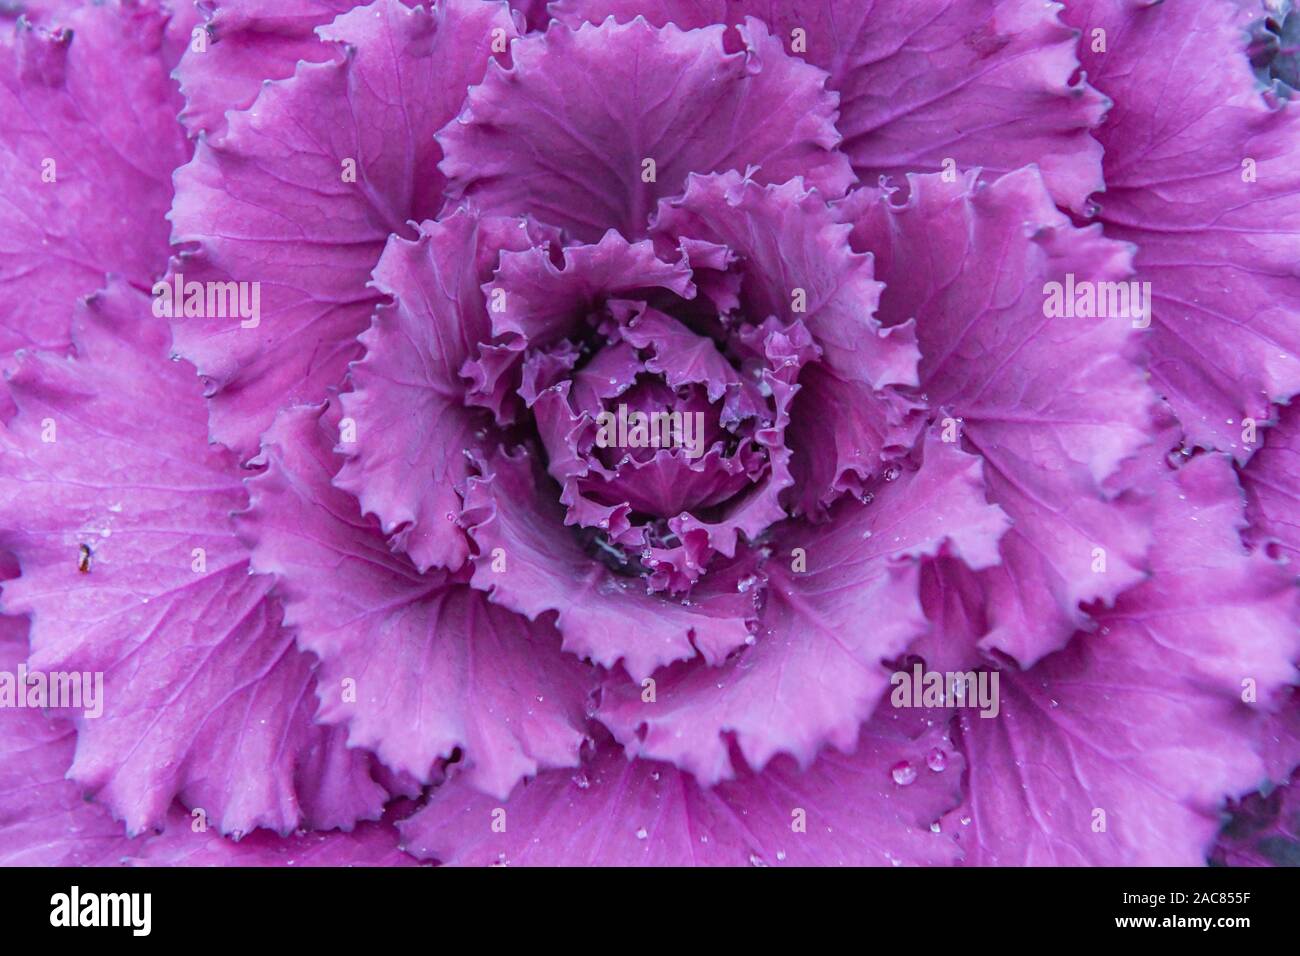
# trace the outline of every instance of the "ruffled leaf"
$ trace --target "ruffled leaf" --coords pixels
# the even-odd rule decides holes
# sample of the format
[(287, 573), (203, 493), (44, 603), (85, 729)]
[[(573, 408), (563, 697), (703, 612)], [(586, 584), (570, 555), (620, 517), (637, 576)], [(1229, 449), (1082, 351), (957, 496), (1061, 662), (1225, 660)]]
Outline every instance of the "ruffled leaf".
[[(956, 852), (950, 838), (931, 829), (935, 820), (959, 798), (961, 762), (939, 727), (912, 739), (886, 717), (865, 728), (852, 756), (828, 753), (803, 773), (787, 758), (778, 759), (762, 775), (746, 771), (737, 779), (707, 790), (672, 766), (642, 760), (626, 761), (615, 746), (601, 746), (578, 772), (550, 772), (524, 785), (502, 803), (488, 799), (455, 780), (434, 792), (423, 810), (400, 824), (406, 850), (414, 855), (455, 865), (600, 866), (718, 866), (939, 865), (952, 862)], [(907, 786), (896, 783), (891, 772), (902, 764), (922, 768)], [(945, 771), (926, 770), (926, 758), (943, 753)]]
[[(131, 851), (132, 842), (104, 807), (85, 801), (77, 784), (64, 778), (75, 748), (76, 732), (68, 720), (50, 716), (38, 708), (0, 708), (0, 866), (113, 866)], [(0, 671), (14, 675), (27, 656), (26, 622), (18, 618), (0, 617)]]
[(383, 821), (362, 823), (349, 832), (327, 831), (300, 832), (283, 837), (261, 830), (236, 841), (225, 838), (210, 829), (196, 831), (193, 818), (174, 810), (163, 832), (142, 842), (128, 862), (134, 866), (159, 867), (185, 867), (208, 866), (310, 868), (321, 867), (397, 867), (418, 865), (418, 861), (398, 848), (400, 837), (391, 820), (392, 810)]
[(226, 112), (247, 110), (255, 100), (264, 82), (291, 78), (299, 62), (326, 62), (334, 56), (332, 48), (321, 40), (315, 31), (356, 6), (349, 0), (220, 0), (209, 5), (201, 25), (202, 35), (192, 35), (185, 55), (181, 59), (175, 74), (186, 102), (179, 118), (193, 136), (200, 131), (213, 135), (226, 129)]
[(1263, 447), (1251, 459), (1240, 476), (1247, 495), (1249, 521), (1248, 539), (1256, 546), (1262, 546), (1285, 562), (1293, 574), (1300, 576), (1300, 401), (1280, 410), (1277, 426), (1259, 432), (1263, 439)]
[[(1255, 448), (1243, 439), (1243, 417), (1262, 423), (1271, 417), (1269, 404), (1300, 392), (1300, 231), (1300, 115), (1291, 103), (1282, 109), (1262, 95), (1246, 53), (1249, 21), (1265, 16), (1262, 3), (1170, 3), (1141, 5), (1121, 0), (1069, 0), (1065, 19), (1085, 33), (1079, 51), (1090, 80), (1116, 104), (1096, 135), (1104, 147), (1105, 193), (1097, 197), (1108, 236), (1135, 243), (1138, 278), (1149, 283), (1152, 306), (1149, 349), (1152, 383), (1171, 404), (1192, 443), (1228, 451), (1243, 462)], [(1095, 50), (1099, 34), (1105, 51)]]
[(47, 31), (24, 22), (0, 24), (0, 179), (5, 185), (0, 214), (0, 367), (18, 347), (66, 350), (76, 299), (103, 286), (106, 274), (117, 274), (141, 289), (149, 287), (166, 266), (168, 228), (164, 217), (172, 197), (171, 172), (189, 156), (184, 137), (174, 120), (181, 101), (168, 78), (161, 51), (168, 15), (152, 6), (103, 3), (67, 11), (53, 18), (64, 30)]
[[(654, 238), (671, 248), (687, 238), (721, 244), (738, 258), (741, 312), (756, 324), (773, 315), (786, 324), (801, 320), (822, 352), (823, 363), (810, 365), (808, 374), (814, 394), (794, 402), (791, 431), (795, 437), (809, 430), (807, 441), (795, 440), (799, 509), (812, 512), (847, 488), (844, 477), (852, 471), (860, 481), (879, 473), (883, 450), (899, 443), (907, 405), (878, 390), (897, 384), (915, 384), (918, 353), (911, 327), (883, 331), (873, 315), (882, 287), (874, 280), (871, 257), (854, 252), (847, 243), (848, 227), (836, 221), (822, 197), (797, 180), (778, 186), (763, 186), (734, 172), (715, 176), (691, 176), (683, 197), (661, 204), (654, 225)], [(828, 404), (850, 414), (842, 426), (851, 430), (845, 441), (817, 442)]]
[(227, 518), (244, 501), (234, 457), (207, 444), (204, 408), (189, 368), (166, 360), (166, 325), (150, 317), (145, 296), (117, 285), (90, 300), (78, 315), (76, 361), (35, 354), (25, 359), (11, 381), (21, 414), (1, 436), (0, 519), (23, 572), (2, 591), (6, 612), (33, 614), (31, 667), (43, 670), (103, 672), (103, 716), (78, 718), (78, 751), (69, 775), (124, 819), (131, 833), (160, 824), (174, 796), (203, 809), (222, 832), (245, 832), (258, 825), (285, 832), (302, 824), (338, 826), (377, 816), (386, 794), (369, 777), (366, 754), (343, 750), (341, 737), (312, 723), (313, 662), (294, 648), (265, 578), (250, 576), (246, 554)]
[(468, 780), (488, 792), (506, 795), (518, 780), (543, 768), (575, 765), (583, 732), (585, 698), (592, 681), (578, 661), (560, 653), (554, 629), (488, 604), (481, 593), (440, 573), (420, 575), (405, 558), (390, 553), (374, 520), (356, 515), (354, 501), (329, 483), (338, 461), (329, 450), (336, 425), (315, 408), (299, 408), (283, 413), (267, 436), (261, 457), (267, 471), (250, 481), (251, 507), (238, 521), (253, 550), (254, 568), (277, 576), (286, 602), (286, 623), (297, 630), (299, 643), (320, 658), (320, 719), (348, 725), (350, 744), (371, 749), (389, 766), (427, 782), (436, 762), (463, 748)]
[(1098, 91), (1076, 77), (1076, 34), (1061, 22), (1059, 6), (1030, 0), (766, 0), (739, 2), (706, 0), (556, 0), (551, 11), (565, 23), (598, 22), (611, 15), (624, 22), (641, 15), (656, 26), (671, 22), (687, 29), (760, 17), (791, 57), (828, 71), (827, 87), (839, 94), (841, 146), (862, 182), (874, 183), (879, 176), (978, 167), (993, 176), (1037, 163), (1056, 202), (1080, 210), (1089, 194), (1102, 187), (1101, 150), (1088, 133), (1099, 124), (1108, 103)]
[(658, 257), (650, 241), (633, 242), (611, 230), (594, 243), (570, 245), (556, 251), (540, 246), (502, 253), (497, 271), (482, 290), (490, 303), (491, 333), (501, 341), (482, 347), (480, 358), (463, 370), (472, 379), (471, 399), (491, 411), (504, 423), (512, 423), (520, 413), (520, 402), (512, 395), (521, 387), (520, 368), (523, 350), (552, 346), (589, 329), (592, 315), (612, 300), (633, 293), (661, 289), (687, 299), (696, 294), (686, 260), (673, 262)]
[(1246, 706), (1205, 686), (1181, 648), (1166, 646), (1135, 621), (1117, 621), (1093, 634), (1079, 635), (1065, 650), (1049, 656), (1025, 674), (1001, 671), (999, 714), (991, 718), (963, 713), (960, 740), (969, 765), (969, 805), (944, 826), (958, 827), (969, 865), (1201, 866), (1218, 828), (1218, 808), (1225, 797), (1255, 787), (1264, 769), (1251, 749), (1252, 729)]
[(242, 282), (249, 305), (255, 287), (260, 300), (257, 315), (182, 317), (173, 320), (177, 347), (210, 382), (213, 437), (248, 456), (280, 406), (318, 400), (342, 382), (348, 363), (360, 355), (354, 338), (364, 330), (379, 298), (366, 283), (390, 235), (410, 235), (407, 222), (435, 215), (442, 202), (435, 131), (460, 109), (454, 82), (473, 82), (491, 58), (492, 28), (512, 23), (506, 6), (482, 4), (482, 15), (451, 20), (423, 9), (409, 10), (395, 0), (379, 0), (340, 17), (320, 33), (337, 44), (335, 57), (326, 63), (301, 63), (291, 78), (266, 85), (248, 111), (230, 114), (226, 133), (200, 142), (193, 161), (176, 172), (177, 197), (172, 212), (175, 242), (196, 245), (176, 259), (171, 270), (189, 282)]
[(1239, 536), (1246, 525), (1242, 490), (1226, 456), (1199, 455), (1170, 475), (1161, 462), (1148, 505), (1153, 518), (1154, 541), (1150, 557), (1151, 578), (1119, 597), (1114, 609), (1099, 616), (1105, 628), (1123, 624), (1185, 658), (1184, 669), (1200, 671), (1229, 696), (1245, 696), (1266, 710), (1277, 706), (1286, 687), (1300, 678), (1292, 661), (1300, 661), (1300, 596), (1292, 573), (1260, 552), (1247, 553)]
[(414, 242), (394, 236), (374, 272), (374, 286), (394, 300), (378, 309), (370, 329), (360, 337), (367, 356), (350, 370), (353, 390), (342, 397), (343, 412), (355, 427), (340, 449), (348, 458), (337, 476), (336, 485), (357, 497), (363, 511), (380, 517), (383, 529), (422, 571), (437, 566), (457, 570), (468, 555), (468, 541), (454, 520), (460, 510), (459, 490), (470, 471), (466, 452), (483, 444), (474, 435), (492, 423), (485, 413), (466, 407), (467, 383), (459, 376), (463, 364), (478, 356), (478, 344), (491, 339), (491, 328), (481, 287), (495, 269), (499, 251), (527, 249), (535, 238), (522, 220), (483, 219), (460, 211), (441, 222), (424, 222)]
[(545, 34), (529, 36), (513, 45), (514, 68), (489, 70), (482, 84), (471, 91), (466, 113), (439, 133), (450, 194), (496, 214), (531, 213), (582, 241), (594, 242), (612, 227), (629, 239), (641, 237), (658, 200), (680, 193), (689, 174), (756, 167), (763, 182), (782, 182), (799, 175), (831, 197), (841, 195), (853, 179), (848, 162), (836, 149), (835, 97), (824, 90), (825, 73), (789, 56), (757, 20), (744, 27), (745, 52), (725, 53), (721, 27), (685, 32), (675, 26), (653, 27), (642, 20), (620, 25), (611, 20), (599, 25), (586, 24), (573, 31), (555, 24)]
[(886, 284), (879, 311), (886, 326), (914, 319), (921, 349), (920, 388), (934, 408), (950, 409), (939, 424), (985, 459), (990, 498), (1009, 514), (1015, 527), (1002, 541), (1002, 565), (985, 576), (991, 599), (989, 644), (1028, 664), (1061, 645), (1087, 620), (1080, 603), (1109, 601), (1143, 578), (1149, 518), (1138, 503), (1107, 490), (1103, 483), (1153, 434), (1153, 399), (1134, 351), (1132, 319), (1052, 316), (1050, 282), (1115, 282), (1129, 278), (1129, 251), (1092, 228), (1078, 230), (1054, 207), (1037, 174), (1027, 169), (980, 188), (972, 175), (948, 184), (939, 176), (912, 177), (908, 198), (896, 205), (888, 192), (855, 194), (842, 213), (855, 224), (853, 243), (876, 254), (877, 274)]

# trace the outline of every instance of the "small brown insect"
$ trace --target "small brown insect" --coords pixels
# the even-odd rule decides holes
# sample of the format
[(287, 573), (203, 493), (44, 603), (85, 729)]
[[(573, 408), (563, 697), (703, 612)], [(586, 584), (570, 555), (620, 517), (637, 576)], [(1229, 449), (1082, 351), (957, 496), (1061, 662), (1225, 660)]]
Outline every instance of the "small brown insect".
[(81, 573), (90, 573), (91, 567), (92, 549), (84, 543), (79, 546), (78, 571)]

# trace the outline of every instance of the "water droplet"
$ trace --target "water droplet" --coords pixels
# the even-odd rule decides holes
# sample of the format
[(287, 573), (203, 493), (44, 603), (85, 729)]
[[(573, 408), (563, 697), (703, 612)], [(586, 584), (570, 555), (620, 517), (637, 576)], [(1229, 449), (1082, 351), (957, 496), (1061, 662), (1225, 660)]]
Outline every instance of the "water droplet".
[(917, 772), (908, 761), (902, 761), (891, 767), (891, 775), (895, 783), (901, 786), (907, 786), (913, 783), (917, 777)]
[(643, 826), (637, 830), (635, 835), (638, 840), (646, 840), (648, 836), (647, 830)]
[(932, 771), (937, 773), (945, 770), (947, 766), (947, 757), (943, 750), (936, 747), (929, 751), (926, 758), (927, 767)]

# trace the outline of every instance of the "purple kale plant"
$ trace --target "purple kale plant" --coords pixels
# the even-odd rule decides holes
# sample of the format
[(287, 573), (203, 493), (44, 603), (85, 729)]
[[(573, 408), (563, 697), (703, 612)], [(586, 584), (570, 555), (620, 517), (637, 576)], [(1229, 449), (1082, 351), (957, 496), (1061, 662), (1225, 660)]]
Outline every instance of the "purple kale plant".
[(0, 30), (0, 862), (10, 864), (1055, 865), (1286, 864), (1299, 856), (1300, 674), (1300, 265), (1299, 17), (1290, 0), (758, 0), (437, 1), (255, 0), (68, 2), (5, 5)]

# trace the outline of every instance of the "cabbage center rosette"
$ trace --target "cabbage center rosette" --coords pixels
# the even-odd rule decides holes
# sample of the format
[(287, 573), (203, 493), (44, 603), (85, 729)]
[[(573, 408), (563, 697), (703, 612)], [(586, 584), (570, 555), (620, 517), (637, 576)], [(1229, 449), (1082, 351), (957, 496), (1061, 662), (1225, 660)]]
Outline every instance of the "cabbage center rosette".
[[(868, 257), (848, 251), (848, 226), (835, 223), (823, 199), (798, 181), (766, 188), (736, 174), (692, 178), (683, 198), (662, 204), (649, 238), (632, 243), (612, 229), (596, 243), (564, 246), (533, 222), (459, 212), (441, 222), (425, 222), (417, 240), (393, 239), (376, 270), (376, 285), (394, 298), (363, 337), (368, 355), (353, 370), (354, 391), (343, 396), (344, 413), (359, 437), (339, 447), (352, 456), (337, 481), (384, 521), (384, 530), (422, 566), (458, 569), (472, 551), (478, 555), (475, 583), (515, 609), (536, 617), (541, 596), (518, 593), (509, 585), (510, 547), (485, 526), (501, 470), (543, 469), (554, 482), (534, 489), (563, 507), (566, 547), (586, 556), (602, 586), (693, 613), (692, 589), (716, 569), (739, 577), (738, 593), (750, 592), (758, 578), (738, 571), (757, 562), (745, 547), (791, 514), (815, 512), (881, 474), (886, 458), (906, 452), (902, 436), (916, 409), (891, 386), (915, 383), (917, 352), (911, 327), (884, 332), (871, 314), (878, 292)], [(880, 429), (841, 460), (820, 461), (809, 446), (797, 462), (792, 417), (801, 376), (811, 366), (875, 415)], [(693, 210), (719, 201), (748, 222), (752, 205), (767, 210), (770, 264), (728, 236), (698, 237)], [(610, 667), (620, 659), (638, 672), (695, 653), (679, 637), (668, 655), (633, 632), (619, 651), (573, 647)], [(701, 650), (715, 663), (747, 637), (739, 619), (721, 645)], [(797, 470), (819, 486), (802, 501), (793, 494)], [(726, 604), (751, 618), (757, 592)], [(797, 232), (780, 227), (793, 210), (802, 214)], [(412, 481), (410, 462), (431, 466)], [(711, 590), (702, 606), (715, 607), (722, 595)]]
[[(776, 498), (791, 482), (783, 433), (788, 422), (789, 376), (804, 360), (782, 331), (771, 330), (760, 347), (746, 355), (732, 348), (744, 344), (737, 335), (723, 343), (644, 302), (617, 300), (605, 304), (605, 315), (588, 318), (588, 327), (554, 347), (532, 351), (524, 363), (522, 392), (533, 415), (551, 476), (562, 485), (567, 523), (584, 529), (594, 555), (620, 574), (644, 579), (651, 589), (684, 592), (704, 573), (714, 552), (733, 557), (739, 532), (754, 538), (783, 513)], [(743, 378), (737, 366), (751, 366), (752, 374)], [(786, 382), (776, 379), (782, 365), (787, 369)]]

